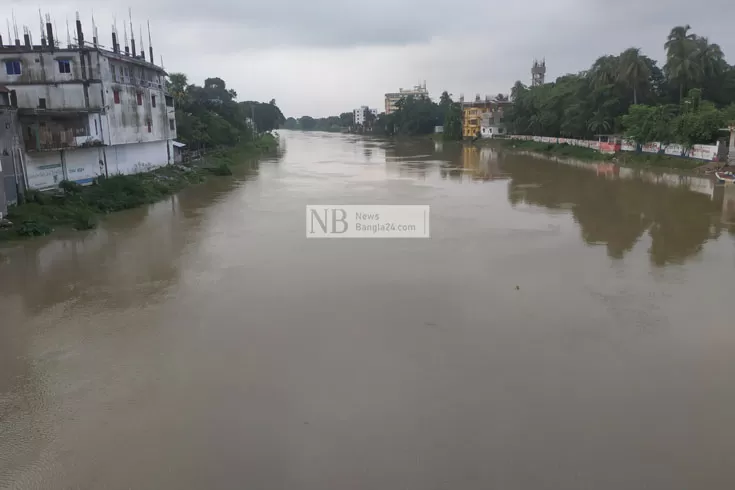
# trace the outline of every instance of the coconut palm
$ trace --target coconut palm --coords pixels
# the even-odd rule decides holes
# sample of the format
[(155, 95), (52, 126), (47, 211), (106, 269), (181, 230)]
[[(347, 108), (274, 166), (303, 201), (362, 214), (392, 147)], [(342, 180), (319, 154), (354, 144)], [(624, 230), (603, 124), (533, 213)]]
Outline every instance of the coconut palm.
[(679, 85), (680, 93), (680, 100), (683, 100), (686, 87), (691, 85), (700, 78), (701, 70), (701, 65), (698, 59), (698, 48), (696, 39), (696, 35), (688, 33), (691, 27), (688, 25), (674, 27), (668, 37), (665, 47), (667, 54), (667, 62), (664, 69), (670, 80), (674, 81)]
[(608, 55), (598, 58), (592, 66), (588, 73), (594, 88), (598, 88), (614, 84), (618, 78), (620, 59), (615, 56)]
[(707, 37), (700, 37), (696, 39), (697, 47), (697, 55), (700, 65), (702, 74), (706, 77), (715, 77), (721, 75), (726, 68), (726, 64), (724, 61), (724, 55), (721, 48), (718, 44), (710, 43)]
[(630, 48), (621, 54), (619, 66), (618, 80), (633, 91), (633, 103), (638, 104), (638, 91), (648, 82), (651, 72), (645, 57), (641, 55), (639, 48)]
[(597, 110), (592, 117), (588, 122), (588, 129), (594, 133), (604, 133), (609, 131), (612, 126), (611, 120), (607, 114), (600, 110)]
[(516, 101), (517, 101), (520, 96), (527, 90), (526, 86), (519, 80), (518, 82), (517, 80), (511, 90), (511, 100)]

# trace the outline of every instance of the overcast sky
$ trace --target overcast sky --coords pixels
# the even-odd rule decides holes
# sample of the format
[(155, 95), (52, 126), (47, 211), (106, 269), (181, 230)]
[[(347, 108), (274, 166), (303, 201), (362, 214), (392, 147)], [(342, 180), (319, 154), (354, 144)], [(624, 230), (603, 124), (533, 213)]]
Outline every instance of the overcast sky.
[[(534, 58), (547, 58), (547, 80), (589, 67), (596, 57), (636, 46), (663, 64), (663, 43), (672, 26), (690, 23), (694, 32), (720, 44), (731, 63), (735, 60), (735, 0), (620, 0), (613, 2), (598, 0), (528, 0), (521, 2), (470, 0), (457, 3), (432, 0), (263, 0), (131, 0), (127, 2), (48, 0), (33, 2), (10, 0), (22, 37), (22, 24), (31, 26), (36, 44), (39, 40), (38, 6), (55, 19), (62, 42), (66, 42), (66, 18), (73, 32), (75, 11), (79, 10), (87, 39), (91, 39), (92, 10), (103, 44), (109, 46), (113, 15), (122, 39), (123, 21), (128, 22), (127, 6), (131, 7), (136, 37), (141, 23), (147, 48), (146, 20), (150, 19), (157, 62), (162, 54), (167, 71), (187, 73), (191, 82), (201, 83), (206, 77), (219, 76), (238, 92), (240, 100), (276, 100), (286, 116), (328, 116), (366, 105), (383, 109), (383, 93), (409, 87), (425, 79), (432, 97), (438, 97), (442, 90), (464, 95), (507, 93), (515, 80), (530, 81), (530, 67)], [(7, 27), (2, 23), (3, 38), (7, 38)]]

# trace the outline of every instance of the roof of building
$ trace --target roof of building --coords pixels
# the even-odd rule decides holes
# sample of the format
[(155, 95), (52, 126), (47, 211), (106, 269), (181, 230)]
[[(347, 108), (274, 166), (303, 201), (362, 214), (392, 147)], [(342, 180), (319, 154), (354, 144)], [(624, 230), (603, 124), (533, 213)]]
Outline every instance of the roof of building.
[(132, 63), (152, 69), (160, 72), (164, 74), (164, 75), (168, 75), (166, 71), (161, 67), (151, 62), (141, 58), (114, 52), (106, 49), (101, 48), (97, 48), (98, 51), (106, 57)]
[(177, 141), (173, 141), (173, 146), (177, 148), (181, 148), (186, 146), (186, 144)]
[(2, 85), (0, 85), (0, 92), (3, 93), (9, 93), (10, 91), (6, 86)]

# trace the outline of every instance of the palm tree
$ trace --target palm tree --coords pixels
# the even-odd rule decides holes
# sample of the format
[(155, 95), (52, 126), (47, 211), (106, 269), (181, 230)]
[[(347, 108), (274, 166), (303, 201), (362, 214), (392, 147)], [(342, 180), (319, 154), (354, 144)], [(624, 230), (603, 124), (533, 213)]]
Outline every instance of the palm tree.
[(722, 49), (718, 44), (711, 44), (707, 37), (700, 37), (696, 39), (697, 47), (697, 55), (701, 68), (702, 75), (706, 77), (712, 77), (719, 76), (724, 70), (726, 66)]
[(699, 79), (701, 66), (698, 62), (696, 35), (687, 32), (692, 28), (688, 25), (674, 27), (668, 37), (665, 47), (667, 54), (667, 62), (664, 69), (670, 80), (678, 82), (680, 92), (680, 100), (684, 99), (685, 88)]
[(633, 91), (633, 104), (638, 104), (638, 91), (644, 84), (648, 82), (651, 72), (647, 62), (640, 52), (640, 48), (629, 48), (620, 55), (620, 70), (618, 76), (618, 80), (620, 81)]
[(609, 85), (614, 84), (618, 77), (620, 60), (619, 57), (608, 55), (598, 58), (592, 66), (588, 73), (593, 87), (598, 88)]
[(600, 110), (599, 110), (594, 113), (592, 117), (588, 122), (588, 129), (594, 133), (598, 133), (608, 132), (612, 126), (609, 118), (607, 114)]
[(511, 90), (511, 100), (516, 101), (517, 101), (520, 96), (527, 90), (526, 86), (519, 80), (518, 82), (517, 80)]

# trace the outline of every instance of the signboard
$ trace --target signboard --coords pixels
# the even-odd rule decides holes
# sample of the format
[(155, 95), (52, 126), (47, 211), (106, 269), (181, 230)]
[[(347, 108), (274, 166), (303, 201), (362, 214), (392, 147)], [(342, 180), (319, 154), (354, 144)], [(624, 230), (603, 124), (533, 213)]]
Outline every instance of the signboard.
[(60, 182), (64, 179), (63, 173), (63, 169), (59, 152), (51, 153), (38, 153), (31, 157), (30, 155), (26, 157), (26, 164), (28, 183), (30, 188), (35, 189), (47, 189), (57, 187)]
[(621, 146), (621, 150), (624, 151), (636, 151), (637, 147), (636, 143), (632, 140), (623, 140)]
[(655, 142), (651, 143), (647, 143), (643, 145), (642, 144), (641, 150), (642, 152), (649, 153), (659, 153), (659, 152), (661, 148), (661, 144), (658, 142)]
[(718, 145), (694, 145), (690, 150), (688, 154), (689, 157), (692, 158), (709, 161), (716, 161), (718, 153)]
[(674, 143), (671, 144), (667, 145), (666, 145), (664, 149), (664, 153), (667, 155), (674, 156), (682, 156), (684, 152), (684, 149), (682, 145)]

